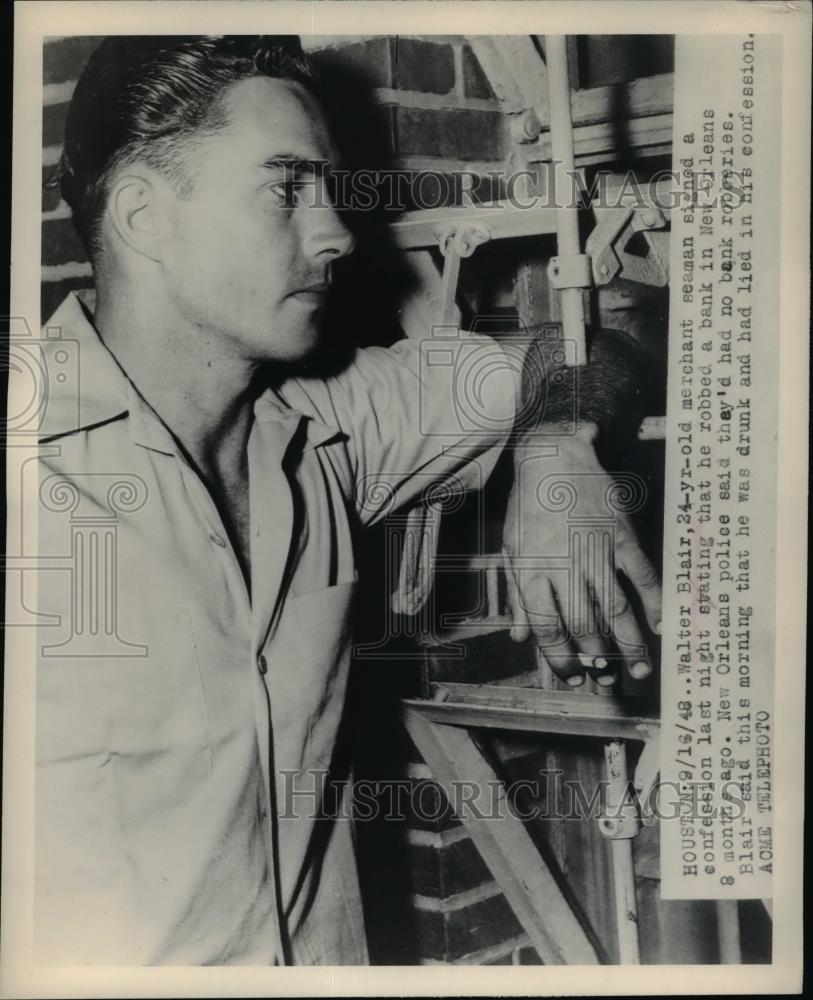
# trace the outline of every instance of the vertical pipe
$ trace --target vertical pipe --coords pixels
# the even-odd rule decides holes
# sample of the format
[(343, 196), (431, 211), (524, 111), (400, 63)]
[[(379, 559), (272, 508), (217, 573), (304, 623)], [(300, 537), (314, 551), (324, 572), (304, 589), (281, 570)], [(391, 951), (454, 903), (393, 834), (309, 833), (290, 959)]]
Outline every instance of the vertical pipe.
[(618, 941), (620, 965), (640, 965), (640, 955), (638, 931), (636, 892), (632, 848), (632, 841), (628, 839), (611, 840), (613, 878), (618, 926)]
[[(640, 964), (640, 956), (636, 890), (631, 837), (626, 836), (610, 840), (620, 965)], [(607, 793), (607, 810), (611, 820), (624, 822), (618, 808), (624, 802), (627, 795), (628, 779), (625, 743), (618, 741), (612, 741), (605, 744), (605, 761), (608, 784)]]
[[(581, 254), (578, 223), (578, 209), (573, 196), (575, 169), (566, 36), (562, 35), (545, 35), (545, 51), (549, 92), (551, 141), (554, 166), (554, 179), (557, 210), (557, 229), (558, 255), (565, 256)], [(586, 364), (585, 322), (583, 294), (581, 288), (565, 288), (560, 291), (563, 329), (564, 337), (576, 343), (576, 364)]]
[(739, 925), (738, 904), (736, 900), (716, 900), (716, 906), (720, 960), (720, 964), (741, 964), (742, 960), (740, 941)]

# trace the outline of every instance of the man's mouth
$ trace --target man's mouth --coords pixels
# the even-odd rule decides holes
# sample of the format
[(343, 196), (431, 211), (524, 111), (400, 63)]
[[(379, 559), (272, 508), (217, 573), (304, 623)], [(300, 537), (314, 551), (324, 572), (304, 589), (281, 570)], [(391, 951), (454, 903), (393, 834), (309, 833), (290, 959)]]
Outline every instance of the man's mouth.
[(314, 304), (321, 304), (324, 300), (330, 287), (328, 283), (323, 283), (307, 286), (290, 293), (291, 297), (295, 298), (303, 302)]

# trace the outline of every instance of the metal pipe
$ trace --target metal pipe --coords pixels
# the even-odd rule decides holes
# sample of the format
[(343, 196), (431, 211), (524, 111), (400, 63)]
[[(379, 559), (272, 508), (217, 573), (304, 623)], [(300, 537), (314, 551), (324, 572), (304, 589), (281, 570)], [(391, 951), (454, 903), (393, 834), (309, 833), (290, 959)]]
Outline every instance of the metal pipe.
[(716, 900), (716, 906), (720, 960), (720, 964), (731, 964), (738, 965), (742, 963), (739, 922), (738, 904), (736, 900)]
[(632, 849), (632, 840), (611, 840), (613, 879), (616, 904), (618, 935), (619, 959), (621, 965), (640, 964), (640, 954), (638, 932), (636, 890)]
[(637, 816), (631, 814), (632, 803), (628, 803), (628, 775), (625, 743), (618, 741), (611, 741), (605, 744), (605, 761), (608, 784), (607, 793), (607, 805), (608, 817), (603, 832), (610, 837), (619, 958), (621, 965), (640, 964), (640, 956), (636, 889), (631, 837), (637, 832), (638, 823)]
[[(574, 197), (575, 168), (566, 35), (545, 35), (545, 53), (549, 91), (551, 144), (554, 167), (558, 253), (561, 257), (581, 254), (579, 235), (578, 210)], [(583, 293), (580, 288), (564, 288), (560, 290), (563, 331), (564, 337), (577, 344), (577, 364), (587, 363)]]

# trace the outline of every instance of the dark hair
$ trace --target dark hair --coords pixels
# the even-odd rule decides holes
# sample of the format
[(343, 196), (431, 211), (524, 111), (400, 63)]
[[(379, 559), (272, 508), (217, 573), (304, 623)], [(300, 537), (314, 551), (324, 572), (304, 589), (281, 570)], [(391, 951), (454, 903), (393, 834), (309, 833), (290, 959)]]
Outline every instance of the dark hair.
[(242, 79), (259, 76), (295, 81), (317, 93), (316, 69), (303, 52), (298, 36), (122, 36), (105, 38), (93, 53), (78, 81), (67, 115), (64, 148), (57, 170), (48, 185), (60, 184), (62, 196), (72, 210), (74, 223), (92, 261), (99, 251), (99, 227), (112, 174), (120, 166), (139, 158), (171, 177), (181, 189), (191, 181), (185, 164), (197, 136), (216, 133), (228, 123), (221, 98), (225, 86)]

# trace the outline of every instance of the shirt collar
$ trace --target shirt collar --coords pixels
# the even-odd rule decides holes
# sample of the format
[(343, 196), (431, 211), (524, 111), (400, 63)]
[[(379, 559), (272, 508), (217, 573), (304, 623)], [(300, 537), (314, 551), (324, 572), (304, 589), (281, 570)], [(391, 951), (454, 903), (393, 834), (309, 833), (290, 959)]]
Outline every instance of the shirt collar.
[(313, 416), (289, 406), (273, 389), (268, 389), (257, 399), (254, 412), (256, 420), (261, 423), (270, 422), (289, 423), (293, 432), (301, 421), (305, 420), (305, 439), (302, 446), (303, 452), (336, 439), (344, 439), (345, 435), (338, 426), (326, 423)]
[(44, 374), (44, 407), (39, 432), (40, 440), (52, 439), (115, 420), (126, 415), (129, 408), (126, 376), (98, 336), (85, 312), (84, 303), (91, 305), (93, 299), (73, 292), (65, 300), (42, 331), (41, 352)]
[[(69, 294), (42, 332), (42, 361), (46, 373), (44, 411), (40, 423), (39, 440), (45, 442), (128, 417), (133, 440), (144, 447), (170, 454), (177, 453), (177, 446), (165, 425), (141, 396), (99, 336), (89, 318), (94, 302), (93, 290)], [(302, 421), (306, 421), (303, 451), (344, 436), (338, 427), (323, 422), (288, 405), (273, 390), (267, 389), (255, 403), (255, 418), (263, 423), (270, 421), (289, 424), (291, 436)]]

